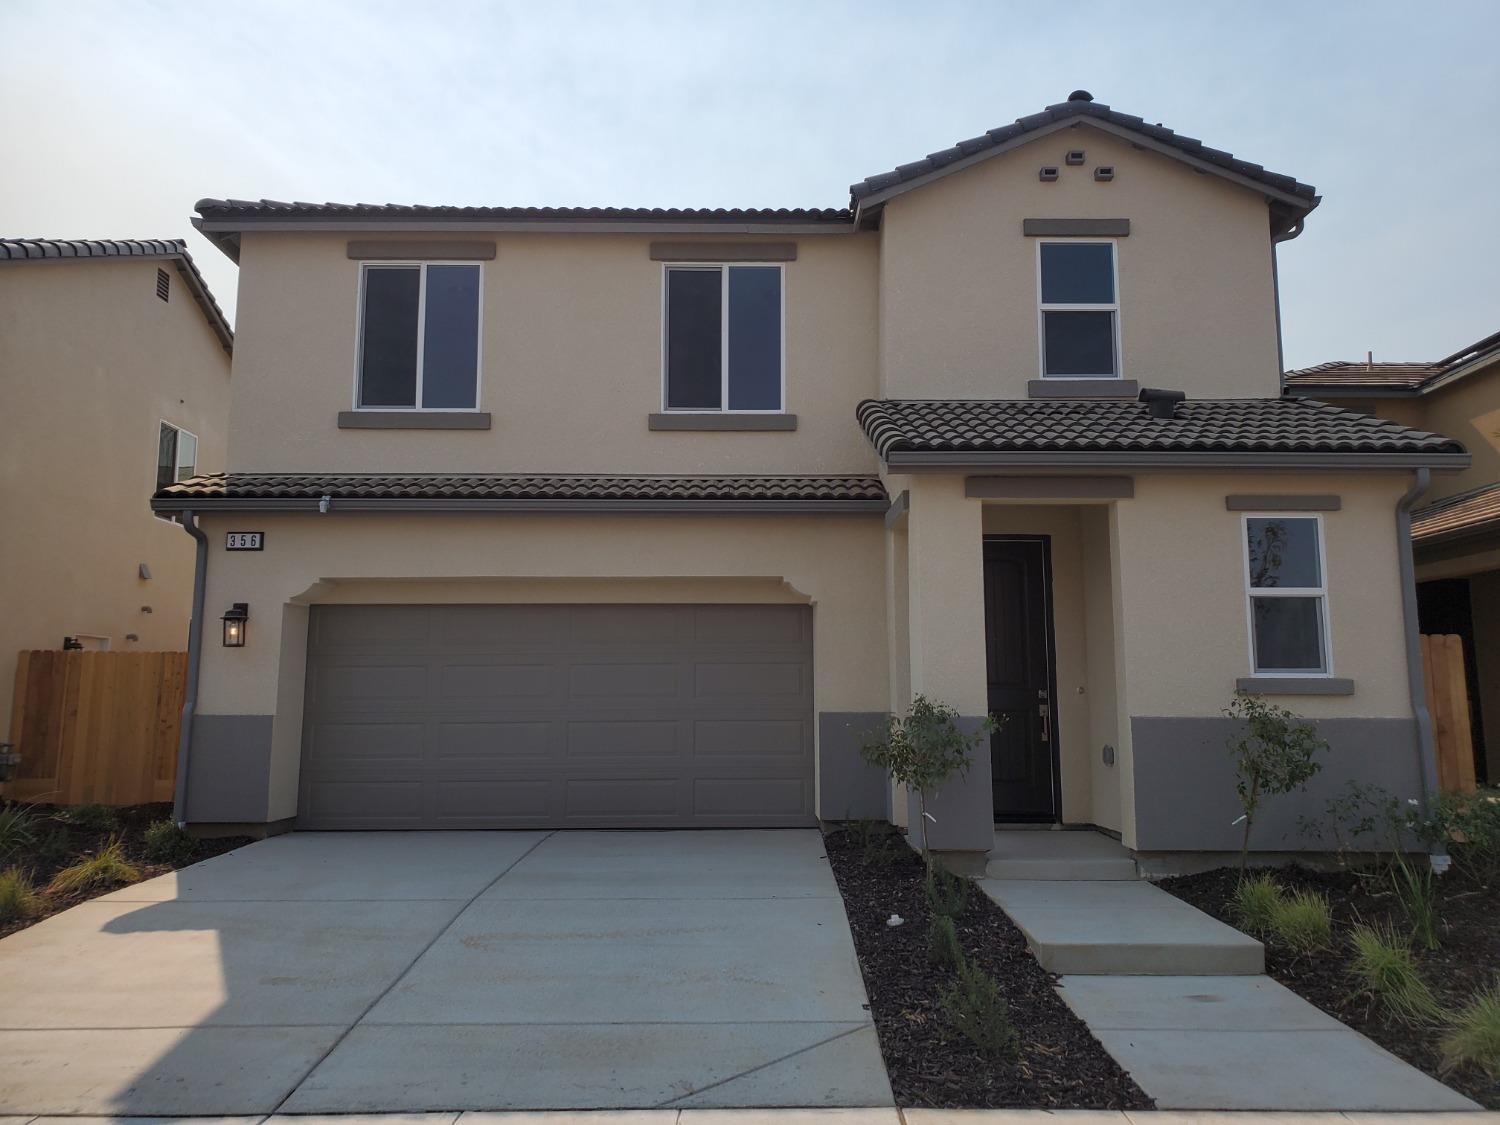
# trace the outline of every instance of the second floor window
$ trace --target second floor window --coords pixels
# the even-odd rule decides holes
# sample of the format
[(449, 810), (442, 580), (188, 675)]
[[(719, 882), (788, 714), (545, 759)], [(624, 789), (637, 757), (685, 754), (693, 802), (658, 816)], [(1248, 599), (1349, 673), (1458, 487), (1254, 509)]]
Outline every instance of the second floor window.
[(477, 408), (478, 390), (480, 266), (471, 264), (422, 263), (393, 265), (367, 264), (362, 268), (358, 407), (379, 409), (458, 410)]
[(665, 406), (667, 410), (777, 412), (783, 410), (782, 345), (782, 268), (778, 265), (694, 265), (666, 267), (665, 285)]
[[(197, 469), (197, 438), (193, 433), (162, 420), (159, 424), (156, 472), (156, 486), (158, 490), (196, 475)], [(158, 517), (177, 523), (176, 515)]]
[(1107, 242), (1068, 241), (1039, 243), (1039, 283), (1042, 371), (1043, 377), (1114, 377), (1120, 375), (1118, 305), (1114, 243)]

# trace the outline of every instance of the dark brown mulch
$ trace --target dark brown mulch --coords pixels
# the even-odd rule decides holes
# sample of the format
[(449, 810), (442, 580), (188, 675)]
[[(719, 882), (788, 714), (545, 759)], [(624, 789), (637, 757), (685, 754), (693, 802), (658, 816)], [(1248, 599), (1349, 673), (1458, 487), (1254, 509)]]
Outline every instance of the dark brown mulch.
[[(1277, 945), (1274, 936), (1266, 939), (1267, 972), (1274, 979), (1406, 1061), (1485, 1106), (1500, 1109), (1500, 1082), (1471, 1069), (1441, 1074), (1438, 1044), (1444, 1029), (1430, 1025), (1412, 1025), (1387, 1018), (1357, 991), (1349, 970), (1348, 928), (1359, 922), (1391, 924), (1399, 935), (1411, 930), (1383, 872), (1315, 871), (1293, 866), (1274, 872), (1279, 882), (1288, 889), (1313, 889), (1328, 896), (1335, 924), (1335, 947), (1322, 953), (1297, 955)], [(1446, 1011), (1456, 1011), (1479, 989), (1493, 982), (1500, 971), (1500, 883), (1488, 882), (1465, 870), (1460, 861), (1438, 881), (1439, 950), (1413, 949), (1419, 969)], [(1162, 880), (1160, 887), (1231, 925), (1236, 923), (1230, 904), (1239, 873), (1223, 867), (1206, 873)]]
[(26, 873), (39, 894), (41, 909), (25, 918), (0, 922), (0, 937), (25, 928), (78, 903), (119, 888), (115, 885), (82, 892), (64, 893), (47, 891), (47, 885), (59, 871), (94, 853), (118, 836), (127, 859), (140, 870), (143, 879), (151, 878), (254, 842), (248, 836), (196, 840), (193, 854), (173, 862), (147, 861), (145, 854), (145, 832), (153, 822), (170, 819), (173, 810), (169, 802), (112, 808), (113, 824), (92, 823), (96, 809), (83, 810), (47, 805), (29, 805), (35, 817), (32, 828), (36, 841), (24, 851), (2, 858), (0, 869), (15, 867)]
[[(1054, 991), (1054, 978), (1035, 961), (1019, 931), (998, 906), (973, 887), (957, 929), (967, 960), (988, 972), (1000, 985), (1021, 1043), (1017, 1060), (993, 1062), (950, 1027), (938, 996), (955, 979), (952, 967), (932, 964), (927, 953), (929, 916), (921, 860), (898, 835), (884, 836), (885, 846), (869, 847), (857, 831), (839, 830), (825, 834), (827, 853), (844, 900), (885, 1064), (898, 1105), (945, 1108), (1151, 1108), (1155, 1105), (1109, 1055)], [(899, 928), (886, 925), (892, 913), (905, 919)]]

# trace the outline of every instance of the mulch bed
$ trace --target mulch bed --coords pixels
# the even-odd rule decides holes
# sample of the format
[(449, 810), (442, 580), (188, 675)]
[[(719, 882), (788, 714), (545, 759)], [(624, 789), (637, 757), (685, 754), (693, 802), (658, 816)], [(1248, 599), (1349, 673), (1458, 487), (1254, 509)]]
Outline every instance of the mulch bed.
[[(1445, 1075), (1440, 1072), (1438, 1044), (1443, 1028), (1394, 1021), (1372, 1006), (1367, 997), (1355, 994), (1356, 985), (1349, 973), (1348, 928), (1357, 923), (1390, 923), (1399, 934), (1410, 929), (1385, 877), (1378, 872), (1314, 871), (1294, 866), (1273, 873), (1287, 890), (1312, 889), (1328, 896), (1335, 925), (1335, 948), (1315, 954), (1297, 954), (1277, 945), (1274, 936), (1265, 939), (1267, 973), (1282, 984), (1394, 1054), (1488, 1108), (1500, 1109), (1500, 1082), (1470, 1068)], [(1500, 973), (1500, 885), (1484, 883), (1458, 863), (1438, 881), (1439, 950), (1412, 950), (1421, 973), (1446, 1011), (1455, 1011)], [(1223, 868), (1201, 874), (1165, 879), (1157, 885), (1232, 926), (1237, 923), (1230, 905), (1239, 872)]]
[(22, 852), (0, 858), (0, 869), (17, 867), (28, 875), (41, 900), (40, 910), (24, 918), (0, 922), (0, 937), (21, 930), (76, 904), (117, 889), (119, 884), (81, 892), (63, 893), (47, 891), (47, 885), (60, 870), (92, 854), (118, 837), (127, 859), (139, 869), (144, 880), (232, 850), (254, 841), (249, 836), (196, 840), (193, 854), (174, 862), (147, 861), (144, 848), (146, 829), (155, 821), (171, 819), (172, 807), (168, 802), (113, 808), (113, 826), (94, 823), (91, 814), (96, 814), (97, 807), (80, 814), (77, 809), (44, 805), (29, 805), (35, 817), (33, 824), (34, 844)]
[[(1054, 991), (1055, 977), (1040, 966), (1026, 947), (1024, 937), (999, 907), (976, 888), (971, 888), (968, 904), (956, 927), (967, 960), (990, 974), (999, 983), (1021, 1042), (1016, 1060), (993, 1062), (951, 1027), (938, 997), (956, 977), (952, 966), (931, 964), (928, 954), (929, 914), (922, 861), (897, 834), (877, 837), (874, 844), (855, 830), (834, 830), (825, 835), (826, 851), (842, 894), (886, 1067), (897, 1105), (942, 1108), (1055, 1108), (1144, 1109), (1155, 1105), (1109, 1055)], [(899, 928), (886, 925), (892, 913), (905, 919)]]

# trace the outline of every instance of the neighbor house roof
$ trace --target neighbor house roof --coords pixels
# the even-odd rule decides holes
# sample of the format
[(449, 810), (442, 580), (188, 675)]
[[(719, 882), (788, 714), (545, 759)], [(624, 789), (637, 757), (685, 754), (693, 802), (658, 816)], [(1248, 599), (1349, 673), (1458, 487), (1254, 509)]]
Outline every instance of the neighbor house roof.
[(1065, 101), (922, 158), (851, 185), (852, 200), (863, 212), (895, 195), (1056, 130), (1078, 124), (1091, 125), (1211, 173), (1263, 190), (1279, 211), (1279, 228), (1288, 228), (1321, 202), (1314, 187), (1207, 145), (1200, 141), (1095, 101), (1087, 91), (1076, 90)]
[(1430, 464), (1458, 468), (1469, 463), (1464, 446), (1451, 439), (1313, 401), (1285, 399), (1186, 400), (1177, 406), (1175, 418), (1155, 418), (1145, 403), (1109, 400), (864, 400), (857, 408), (858, 419), (880, 456), (890, 465), (937, 467), (974, 461), (989, 464), (1131, 464), (1187, 467), (1199, 463), (1314, 466), (1331, 461), (1375, 467), (1397, 464)]
[(0, 261), (42, 261), (135, 258), (172, 260), (197, 304), (226, 351), (232, 351), (234, 336), (228, 321), (181, 239), (125, 240), (66, 240), (31, 238), (0, 239)]
[(1284, 385), (1287, 394), (1312, 397), (1345, 395), (1369, 397), (1396, 397), (1421, 395), (1447, 382), (1500, 359), (1500, 333), (1494, 333), (1436, 361), (1333, 361), (1285, 372)]
[(1068, 100), (885, 173), (866, 178), (850, 187), (850, 206), (845, 208), (705, 208), (442, 206), (387, 203), (325, 203), (206, 198), (197, 201), (194, 225), (230, 257), (237, 257), (239, 234), (250, 225), (263, 230), (366, 230), (384, 225), (409, 230), (503, 230), (507, 229), (606, 230), (614, 232), (733, 233), (775, 233), (855, 230), (861, 220), (873, 219), (886, 199), (1061, 128), (1086, 124), (1120, 136), (1140, 148), (1149, 149), (1262, 193), (1270, 204), (1274, 230), (1289, 230), (1320, 202), (1313, 187), (1173, 131), (1093, 101), (1086, 91), (1073, 91)]
[(331, 510), (413, 509), (618, 510), (656, 511), (681, 509), (747, 513), (759, 510), (884, 511), (888, 503), (885, 489), (877, 476), (721, 476), (475, 475), (418, 474), (396, 475), (251, 474), (235, 473), (194, 477), (158, 490), (151, 504), (158, 511), (228, 508), (317, 509), (322, 498), (329, 497)]
[(1500, 483), (1491, 483), (1443, 498), (1414, 512), (1411, 516), (1413, 541), (1420, 545), (1428, 545), (1490, 531), (1500, 531)]

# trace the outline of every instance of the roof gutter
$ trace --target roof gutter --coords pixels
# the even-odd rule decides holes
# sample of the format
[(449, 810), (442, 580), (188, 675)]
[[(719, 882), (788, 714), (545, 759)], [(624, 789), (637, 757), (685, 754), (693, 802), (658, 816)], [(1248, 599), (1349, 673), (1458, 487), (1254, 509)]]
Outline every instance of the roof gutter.
[(173, 805), (173, 820), (180, 828), (186, 824), (186, 805), (193, 721), (196, 710), (200, 676), (208, 546), (206, 534), (197, 526), (195, 511), (185, 510), (180, 513), (183, 529), (196, 541), (193, 595), (188, 644), (188, 653), (184, 700), (180, 723)]
[[(1413, 483), (1396, 503), (1396, 515), (1403, 618), (1405, 630), (1408, 682), (1411, 705), (1417, 726), (1418, 772), (1422, 787), (1423, 810), (1430, 808), (1430, 801), (1439, 791), (1434, 733), (1431, 715), (1427, 707), (1422, 656), (1420, 649), (1420, 633), (1411, 524), (1411, 509), (1431, 485), (1431, 471), (1425, 467), (1414, 471)], [(1430, 850), (1433, 856), (1446, 858), (1446, 850), (1438, 843)], [(1435, 862), (1434, 867), (1447, 865)]]
[(890, 451), (882, 457), (889, 468), (906, 472), (928, 472), (993, 471), (1006, 468), (1021, 470), (1037, 467), (1098, 471), (1104, 469), (1158, 469), (1167, 470), (1240, 469), (1334, 471), (1385, 470), (1396, 468), (1460, 471), (1470, 466), (1470, 453), (1278, 453), (1183, 451), (1124, 452), (992, 451)]

